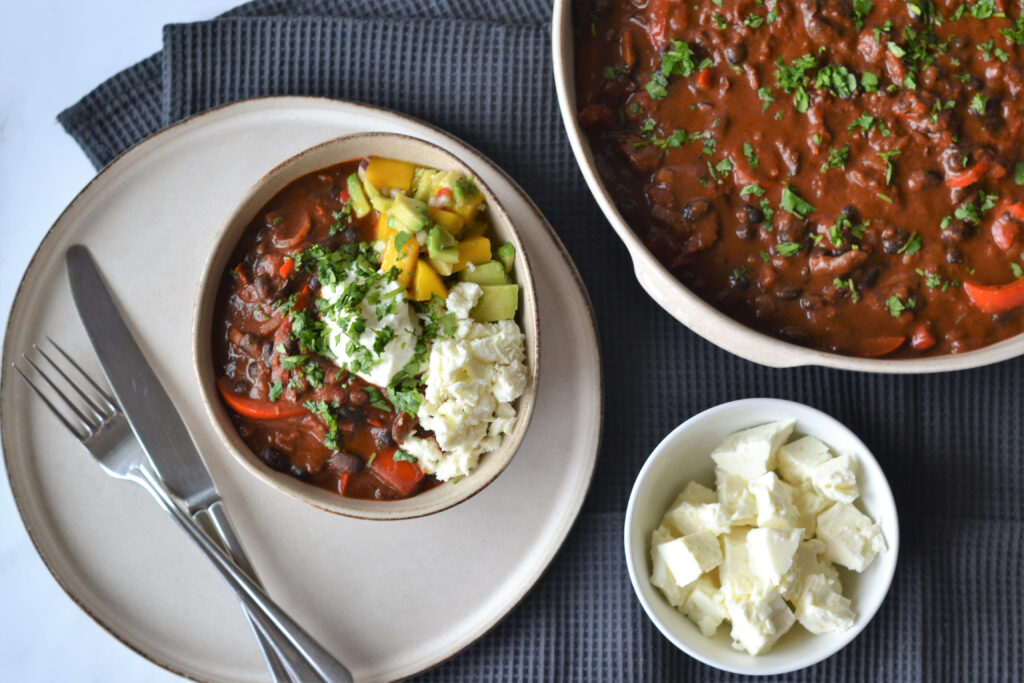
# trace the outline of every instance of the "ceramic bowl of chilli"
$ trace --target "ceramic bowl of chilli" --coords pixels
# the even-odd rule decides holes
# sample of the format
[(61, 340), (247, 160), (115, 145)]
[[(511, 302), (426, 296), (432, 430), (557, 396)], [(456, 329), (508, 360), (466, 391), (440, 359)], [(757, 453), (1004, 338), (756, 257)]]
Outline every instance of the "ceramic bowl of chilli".
[[(647, 616), (672, 644), (695, 659), (721, 670), (750, 675), (770, 675), (800, 670), (828, 658), (850, 643), (868, 624), (884, 602), (895, 572), (899, 546), (899, 526), (895, 502), (883, 470), (864, 443), (848, 428), (829, 415), (805, 405), (779, 399), (755, 398), (718, 405), (694, 416), (675, 428), (652, 452), (638, 474), (628, 502), (624, 530), (625, 555), (632, 586)], [(714, 636), (707, 637), (698, 626), (668, 601), (660, 589), (652, 584), (651, 536), (678, 494), (691, 480), (715, 489), (715, 464), (709, 454), (729, 435), (751, 427), (788, 419), (796, 420), (792, 438), (811, 435), (828, 445), (834, 454), (853, 454), (860, 493), (854, 505), (879, 526), (886, 545), (861, 574), (837, 566), (845, 597), (849, 599), (856, 618), (850, 628), (816, 635), (804, 629), (798, 621), (768, 651), (755, 656), (733, 646), (728, 618), (720, 624)]]
[[(194, 367), (207, 413), (226, 449), (239, 465), (273, 489), (328, 512), (371, 520), (399, 520), (433, 514), (464, 502), (494, 481), (511, 461), (526, 433), (535, 403), (539, 373), (539, 316), (528, 254), (502, 204), (470, 166), (435, 144), (401, 134), (369, 132), (344, 136), (312, 147), (271, 168), (231, 210), (213, 242), (197, 293), (192, 334)], [(400, 282), (407, 296), (447, 293), (464, 274), (441, 275), (444, 263), (420, 271), (404, 260), (410, 253), (405, 244), (423, 245), (422, 260), (427, 260), (427, 231), (442, 224), (434, 219), (435, 198), (431, 200), (429, 225), (416, 232), (372, 209), (360, 219), (358, 202), (369, 200), (367, 185), (350, 193), (347, 173), (363, 179), (370, 158), (394, 160), (472, 180), (478, 211), (465, 221), (465, 232), (476, 230), (475, 244), (511, 245), (502, 250), (506, 282), (519, 285), (511, 297), (515, 324), (522, 333), (522, 358), (517, 377), (523, 389), (513, 400), (500, 399), (515, 409), (514, 419), (509, 417), (468, 475), (435, 478), (423, 472), (395, 436), (431, 438), (415, 418), (416, 404), (398, 403), (383, 385), (358, 378), (353, 354), (344, 370), (322, 349), (299, 340), (301, 330), (316, 327), (325, 284), (314, 276), (323, 272), (300, 265), (311, 260), (313, 240), (324, 237), (321, 246), (350, 254), (375, 253), (383, 264), (389, 257), (385, 243), (394, 247), (391, 273), (378, 294), (366, 294), (363, 301), (383, 306), (394, 294), (391, 283)], [(420, 348), (426, 323), (445, 329), (444, 308), (424, 317), (410, 307), (409, 317), (388, 329), (412, 333), (414, 320), (423, 334), (395, 346), (395, 367), (407, 368), (401, 349)], [(275, 203), (304, 182), (336, 203), (303, 209), (300, 218)], [(245, 328), (235, 332), (229, 314), (238, 314), (250, 289), (276, 299), (271, 306), (257, 300)], [(285, 236), (260, 237), (258, 230), (273, 230), (280, 221)], [(397, 308), (376, 310), (381, 326)], [(384, 337), (379, 364), (392, 347)], [(237, 366), (244, 361), (247, 375), (238, 381)], [(244, 289), (231, 289), (243, 275), (247, 279)], [(483, 273), (460, 261), (456, 268)], [(275, 246), (280, 246), (283, 256), (272, 261)], [(334, 296), (346, 296), (342, 281)], [(429, 356), (424, 352), (420, 369), (426, 369)], [(478, 261), (497, 258), (489, 250)], [(401, 280), (405, 268), (417, 276)], [(301, 322), (289, 311), (304, 313)]]
[[(554, 0), (552, 35), (552, 56), (557, 96), (564, 126), (575, 158), (589, 189), (612, 227), (627, 248), (637, 280), (650, 297), (678, 321), (717, 346), (753, 362), (774, 367), (812, 365), (873, 372), (896, 373), (926, 373), (965, 369), (998, 362), (1024, 354), (1024, 334), (1017, 334), (982, 347), (940, 355), (880, 358), (895, 348), (905, 351), (914, 340), (910, 336), (898, 347), (885, 346), (899, 341), (898, 337), (880, 337), (870, 340), (878, 347), (851, 356), (802, 345), (756, 330), (721, 311), (684, 284), (648, 247), (626, 218), (610, 188), (602, 179), (595, 152), (579, 121), (580, 111), (577, 95), (577, 77), (581, 66), (577, 61), (577, 45), (584, 31), (599, 29), (584, 24), (583, 12), (599, 4)], [(628, 32), (641, 36), (648, 9), (629, 7), (638, 17)], [(678, 5), (659, 3), (670, 7), (670, 12), (682, 12)], [(663, 119), (669, 105), (662, 103), (660, 109)], [(614, 80), (614, 74), (604, 73), (604, 80)], [(627, 163), (623, 159), (621, 172), (626, 173)], [(637, 72), (643, 75), (646, 71), (638, 65)], [(746, 129), (744, 125), (733, 124), (734, 128)], [(605, 10), (613, 9), (605, 2)]]

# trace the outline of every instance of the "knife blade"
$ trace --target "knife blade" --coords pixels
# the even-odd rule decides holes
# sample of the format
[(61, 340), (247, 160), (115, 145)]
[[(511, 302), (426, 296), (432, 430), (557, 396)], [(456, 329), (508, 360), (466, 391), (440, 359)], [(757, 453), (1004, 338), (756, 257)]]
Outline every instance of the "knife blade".
[(213, 481), (178, 411), (130, 332), (91, 255), (84, 246), (74, 245), (67, 250), (66, 258), (73, 299), (106, 376), (126, 416), (132, 430), (168, 488), (185, 503), (190, 515), (220, 500)]
[[(218, 538), (240, 569), (258, 584), (258, 579), (229, 522), (212, 478), (175, 406), (128, 328), (90, 253), (84, 246), (74, 245), (66, 251), (66, 261), (73, 299), (108, 381), (137, 440), (166, 487), (185, 504), (187, 512), (210, 538)], [(251, 614), (246, 613), (274, 681), (313, 680), (320, 677), (295, 650), (277, 651), (261, 631)]]

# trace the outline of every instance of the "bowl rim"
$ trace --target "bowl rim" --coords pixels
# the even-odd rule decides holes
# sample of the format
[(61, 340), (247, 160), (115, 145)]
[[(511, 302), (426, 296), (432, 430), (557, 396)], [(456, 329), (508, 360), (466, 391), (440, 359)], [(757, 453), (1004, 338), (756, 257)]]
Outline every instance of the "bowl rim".
[(783, 368), (809, 365), (877, 373), (916, 374), (962, 370), (1001, 362), (1024, 354), (1024, 332), (1004, 340), (965, 353), (919, 358), (888, 359), (851, 356), (808, 348), (779, 339), (744, 325), (711, 306), (679, 281), (647, 248), (632, 230), (619, 211), (596, 171), (593, 153), (576, 119), (575, 63), (571, 0), (554, 0), (551, 38), (553, 71), (559, 110), (576, 162), (594, 199), (628, 251), (637, 280), (649, 296), (667, 312), (694, 332), (716, 346), (750, 361), (771, 367)]
[[(628, 499), (623, 528), (623, 541), (627, 569), (635, 596), (654, 625), (673, 645), (695, 659), (720, 670), (747, 675), (773, 675), (793, 672), (818, 664), (847, 646), (862, 632), (875, 616), (888, 596), (899, 560), (900, 530), (898, 511), (888, 478), (872, 452), (854, 431), (832, 416), (812, 406), (790, 400), (767, 397), (754, 397), (718, 404), (691, 416), (667, 434), (652, 450), (638, 473)], [(645, 568), (638, 567), (634, 561), (633, 546), (636, 541), (636, 511), (641, 492), (656, 462), (687, 432), (704, 421), (724, 413), (735, 413), (739, 416), (754, 406), (778, 408), (780, 412), (803, 413), (821, 421), (830, 433), (841, 433), (857, 447), (856, 457), (862, 471), (870, 468), (881, 486), (871, 491), (878, 498), (877, 509), (872, 510), (879, 525), (884, 520), (891, 520), (892, 532), (886, 534), (886, 560), (884, 573), (874, 578), (880, 588), (878, 600), (872, 604), (862, 605), (854, 626), (841, 634), (842, 638), (831, 647), (824, 647), (813, 655), (789, 664), (745, 668), (731, 665), (689, 645), (675, 634), (657, 615), (644, 590), (644, 584), (650, 585)], [(831, 446), (830, 440), (813, 433)], [(752, 663), (758, 662), (756, 656), (750, 655)], [(643, 540), (645, 556), (648, 542)]]
[[(195, 293), (191, 330), (192, 364), (207, 418), (224, 447), (243, 468), (272, 488), (314, 508), (346, 517), (374, 521), (395, 521), (422, 517), (442, 512), (468, 500), (490, 485), (504, 470), (518, 451), (527, 432), (536, 402), (540, 378), (541, 336), (540, 318), (530, 260), (514, 223), (499, 199), (473, 167), (440, 145), (409, 134), (372, 130), (349, 133), (326, 140), (299, 151), (275, 165), (250, 186), (226, 214), (211, 242)], [(429, 491), (395, 501), (371, 501), (334, 496), (317, 499), (307, 494), (322, 490), (270, 469), (258, 460), (231, 424), (227, 411), (216, 392), (208, 363), (212, 360), (208, 341), (216, 297), (208, 294), (211, 289), (216, 289), (223, 273), (217, 267), (218, 258), (230, 233), (237, 229), (236, 243), (245, 229), (233, 225), (254, 196), (261, 192), (270, 181), (278, 182), (274, 195), (292, 182), (318, 169), (295, 175), (276, 176), (310, 156), (336, 145), (377, 138), (385, 139), (419, 147), (439, 156), (454, 168), (473, 177), (486, 198), (488, 212), (506, 227), (522, 264), (517, 277), (523, 304), (519, 311), (532, 325), (519, 325), (526, 339), (525, 350), (527, 369), (526, 387), (518, 399), (516, 423), (512, 433), (507, 435), (498, 450), (484, 454), (502, 453), (502, 464), (489, 476), (461, 489), (458, 495), (443, 498), (429, 505), (418, 504)], [(359, 157), (347, 157), (332, 163), (343, 163)], [(470, 480), (475, 471), (459, 482)], [(353, 500), (358, 504), (356, 508), (348, 506)], [(527, 335), (531, 326), (533, 331), (532, 339)], [(448, 481), (433, 490), (440, 490)]]

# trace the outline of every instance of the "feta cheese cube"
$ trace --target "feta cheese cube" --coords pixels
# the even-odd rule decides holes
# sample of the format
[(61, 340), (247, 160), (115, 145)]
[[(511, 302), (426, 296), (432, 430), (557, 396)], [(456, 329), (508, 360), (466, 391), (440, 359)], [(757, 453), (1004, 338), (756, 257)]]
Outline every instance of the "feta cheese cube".
[(886, 544), (880, 528), (872, 520), (850, 504), (840, 502), (833, 505), (819, 515), (817, 519), (817, 535), (826, 545), (825, 558), (857, 572), (862, 572), (871, 564), (877, 553), (886, 549)]
[(729, 474), (723, 470), (716, 468), (716, 482), (719, 500), (726, 519), (734, 526), (749, 525), (756, 523), (757, 513), (757, 507), (755, 498), (748, 488), (748, 482), (740, 477)]
[(662, 523), (671, 527), (678, 531), (678, 535), (683, 536), (707, 530), (715, 535), (728, 532), (730, 525), (729, 520), (720, 503), (693, 504), (688, 502), (682, 502), (665, 513)]
[(724, 601), (710, 574), (705, 574), (694, 583), (693, 587), (682, 608), (685, 615), (699, 627), (704, 635), (710, 637), (715, 635), (720, 624), (727, 616)]
[(760, 582), (750, 569), (749, 556), (747, 545), (748, 528), (739, 528), (720, 536), (723, 552), (723, 561), (719, 568), (719, 576), (723, 594), (728, 599), (741, 600), (752, 594)]
[(704, 531), (679, 538), (657, 546), (658, 551), (667, 568), (678, 584), (683, 585), (693, 583), (704, 573), (720, 565), (723, 558), (722, 549), (715, 534)]
[(796, 527), (799, 517), (799, 512), (793, 502), (791, 488), (777, 477), (774, 472), (769, 472), (751, 481), (747, 487), (755, 499), (757, 510), (757, 518), (756, 522), (759, 527), (767, 527), (779, 529), (792, 529)]
[(815, 467), (811, 474), (811, 481), (815, 489), (829, 499), (845, 503), (852, 503), (859, 495), (855, 469), (855, 462), (850, 454), (845, 454), (829, 460)]
[(838, 572), (832, 563), (823, 558), (826, 546), (824, 542), (817, 539), (811, 539), (802, 542), (795, 552), (792, 564), (780, 583), (780, 591), (785, 599), (795, 603), (804, 591), (806, 578), (812, 575), (819, 575), (824, 576), (833, 590), (841, 593), (842, 585), (838, 576)]
[(777, 458), (779, 471), (786, 482), (797, 488), (808, 488), (812, 485), (810, 481), (812, 469), (832, 458), (829, 447), (817, 438), (811, 436), (807, 436), (780, 447)]
[(811, 633), (819, 634), (835, 631), (847, 630), (853, 626), (856, 616), (851, 607), (851, 601), (832, 589), (826, 577), (820, 574), (814, 574), (806, 578), (804, 590), (796, 604), (795, 617)]
[(775, 467), (776, 452), (792, 432), (795, 423), (792, 419), (758, 426), (732, 434), (713, 450), (711, 456), (718, 468), (730, 474), (749, 481), (761, 475)]
[(799, 489), (794, 492), (794, 502), (799, 513), (796, 526), (803, 528), (805, 540), (812, 538), (816, 535), (817, 515), (833, 502), (811, 490)]
[(657, 549), (661, 545), (674, 539), (671, 532), (663, 526), (652, 532), (651, 543), (651, 557), (652, 565), (651, 584), (660, 589), (670, 604), (675, 607), (680, 608), (684, 605), (691, 589), (689, 585), (681, 586), (677, 582)]
[(754, 528), (747, 533), (747, 550), (751, 572), (764, 583), (779, 585), (791, 566), (802, 537), (802, 529), (783, 530), (771, 528)]
[(690, 481), (679, 495), (673, 505), (673, 507), (684, 502), (695, 505), (716, 503), (718, 499), (716, 492), (709, 488), (695, 481)]
[(753, 656), (768, 651), (780, 637), (790, 629), (795, 622), (794, 615), (775, 587), (768, 587), (743, 601), (726, 600), (727, 613), (732, 623), (731, 635), (734, 641), (733, 648), (744, 649)]

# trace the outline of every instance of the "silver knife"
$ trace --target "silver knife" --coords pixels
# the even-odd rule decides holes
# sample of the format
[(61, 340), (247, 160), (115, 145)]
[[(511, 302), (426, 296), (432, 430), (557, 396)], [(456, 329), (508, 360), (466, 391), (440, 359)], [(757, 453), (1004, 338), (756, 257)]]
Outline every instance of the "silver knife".
[[(66, 258), (73, 299), (106, 376), (134, 434), (168, 489), (184, 503), (188, 513), (214, 541), (220, 540), (239, 568), (255, 581), (256, 577), (228, 520), (219, 493), (176, 408), (130, 332), (100, 274), (90, 253), (84, 246), (76, 245), (67, 249)], [(283, 652), (272, 644), (262, 631), (266, 626), (247, 610), (246, 614), (275, 680), (288, 680), (287, 669), (295, 680), (302, 681), (325, 677), (307, 662), (305, 654), (296, 650)], [(326, 678), (352, 681), (351, 673), (333, 658), (326, 668), (334, 673)]]

